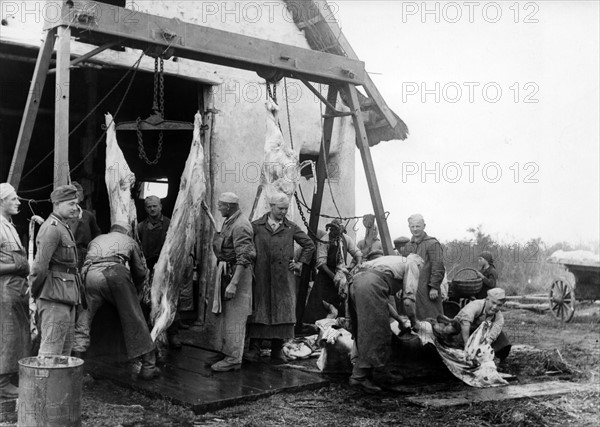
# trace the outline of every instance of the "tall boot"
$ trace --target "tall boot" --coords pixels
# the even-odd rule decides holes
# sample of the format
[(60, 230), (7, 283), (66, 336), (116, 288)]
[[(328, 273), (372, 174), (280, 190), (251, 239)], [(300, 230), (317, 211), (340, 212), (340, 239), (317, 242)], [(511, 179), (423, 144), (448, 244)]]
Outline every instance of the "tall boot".
[(160, 369), (156, 367), (156, 360), (155, 351), (153, 350), (143, 355), (142, 356), (142, 366), (139, 374), (139, 378), (145, 380), (150, 380), (160, 375)]
[(4, 374), (0, 376), (0, 398), (18, 398), (19, 389), (10, 383), (10, 374)]

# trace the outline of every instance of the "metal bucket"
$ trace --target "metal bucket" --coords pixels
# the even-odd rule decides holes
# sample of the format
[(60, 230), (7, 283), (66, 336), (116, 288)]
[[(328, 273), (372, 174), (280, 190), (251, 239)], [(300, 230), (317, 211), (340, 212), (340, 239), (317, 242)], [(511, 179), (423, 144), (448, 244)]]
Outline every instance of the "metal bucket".
[(81, 426), (81, 415), (80, 417), (83, 373), (83, 360), (74, 357), (60, 356), (40, 356), (21, 359), (19, 365), (18, 426), (24, 426), (70, 427)]

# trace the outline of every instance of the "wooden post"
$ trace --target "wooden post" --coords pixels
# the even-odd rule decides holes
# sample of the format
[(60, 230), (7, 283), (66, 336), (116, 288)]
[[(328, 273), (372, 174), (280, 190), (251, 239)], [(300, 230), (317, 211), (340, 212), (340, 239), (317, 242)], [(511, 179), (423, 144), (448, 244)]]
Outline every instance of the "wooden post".
[[(326, 114), (330, 116), (324, 120), (323, 129), (323, 142), (321, 145), (316, 170), (317, 176), (315, 177), (316, 181), (317, 190), (312, 199), (309, 225), (309, 229), (316, 237), (320, 217), (325, 180), (328, 179), (326, 164), (328, 160), (334, 121), (335, 117), (331, 115), (335, 110), (338, 93), (337, 86), (330, 85), (328, 89)], [(313, 267), (312, 262), (309, 267), (305, 266), (302, 270), (300, 281), (300, 287), (298, 291), (296, 306), (296, 325), (297, 329), (301, 329), (308, 291), (308, 287), (311, 271)], [(305, 84), (310, 85), (306, 81)]]
[[(197, 240), (198, 268), (197, 272), (198, 282), (197, 318), (195, 324), (203, 326), (206, 320), (207, 308), (211, 306), (208, 302), (210, 286), (213, 282), (215, 266), (216, 266), (215, 257), (212, 248), (212, 243), (214, 232), (212, 225), (207, 216), (203, 214)], [(206, 185), (205, 202), (211, 211), (213, 208), (213, 194), (214, 190), (213, 175), (211, 170), (212, 166), (212, 142), (215, 116), (215, 112), (213, 106), (213, 96), (212, 87), (199, 86), (199, 107), (203, 114), (203, 124), (209, 126), (204, 132), (202, 139), (204, 151), (204, 168), (206, 179)]]
[(346, 85), (345, 90), (350, 107), (353, 113), (353, 118), (356, 135), (356, 143), (360, 152), (366, 176), (374, 211), (378, 226), (383, 249), (385, 255), (391, 255), (393, 252), (393, 246), (385, 214), (372, 159), (369, 146), (366, 132), (360, 108), (356, 87), (353, 85)]
[[(89, 155), (81, 167), (82, 172), (79, 181), (83, 188), (89, 192), (89, 196), (85, 200), (84, 208), (93, 211), (92, 198), (93, 190), (96, 183), (94, 176), (94, 161), (97, 154), (97, 148), (94, 148), (95, 152)], [(85, 129), (85, 135), (81, 140), (79, 146), (79, 155), (83, 158), (89, 154), (93, 147), (95, 142), (98, 137), (97, 131), (99, 127), (98, 119), (98, 115), (93, 114), (86, 120)], [(98, 100), (98, 71), (94, 69), (85, 69), (84, 76), (88, 94), (87, 105), (87, 111), (92, 111)]]
[(45, 82), (51, 59), (56, 32), (56, 28), (52, 28), (46, 32), (45, 38), (42, 46), (39, 51), (25, 107), (25, 112), (22, 119), (16, 144), (8, 176), (8, 182), (18, 191), (25, 162), (35, 122), (39, 108)]
[(71, 32), (68, 27), (60, 26), (58, 29), (56, 61), (56, 80), (55, 113), (55, 126), (54, 139), (55, 143), (54, 154), (54, 188), (69, 183), (69, 106), (70, 62), (70, 36)]
[[(321, 144), (316, 170), (317, 174), (316, 181), (317, 190), (312, 200), (311, 207), (311, 212), (309, 224), (310, 230), (316, 235), (319, 223), (325, 179), (328, 179), (326, 164), (328, 160), (333, 128), (334, 117), (329, 117), (324, 120), (323, 129), (323, 144)], [(327, 100), (330, 106), (335, 106), (337, 101), (338, 91), (337, 87), (330, 85), (328, 91)], [(325, 115), (331, 115), (336, 111), (327, 106)]]

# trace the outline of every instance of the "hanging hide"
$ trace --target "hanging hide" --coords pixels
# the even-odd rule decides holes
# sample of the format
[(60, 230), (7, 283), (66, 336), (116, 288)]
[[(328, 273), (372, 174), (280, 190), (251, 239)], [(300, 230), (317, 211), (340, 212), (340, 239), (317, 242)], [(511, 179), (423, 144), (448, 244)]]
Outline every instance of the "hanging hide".
[(151, 299), (152, 303), (151, 318), (154, 326), (150, 335), (154, 341), (172, 322), (176, 312), (180, 289), (185, 280), (186, 270), (196, 243), (197, 231), (196, 227), (200, 220), (201, 212), (201, 204), (206, 192), (206, 182), (204, 172), (204, 154), (200, 139), (201, 115), (196, 113), (194, 123), (193, 140), (181, 179), (180, 187), (172, 217), (160, 255), (154, 270), (154, 274), (151, 287)]
[(131, 195), (131, 189), (135, 182), (135, 175), (131, 170), (117, 142), (115, 126), (112, 115), (106, 113), (105, 122), (107, 127), (106, 142), (106, 161), (105, 180), (109, 196), (110, 216), (111, 224), (120, 221), (128, 223), (134, 229), (137, 222), (137, 217), (135, 205)]
[(291, 144), (285, 141), (278, 123), (278, 117), (279, 107), (271, 99), (265, 103), (267, 111), (266, 136), (264, 148), (264, 157), (261, 178), (261, 183), (263, 190), (255, 213), (252, 219), (258, 218), (270, 210), (269, 200), (272, 195), (282, 193), (286, 195), (290, 201), (290, 205), (287, 216), (288, 218), (293, 219), (295, 210), (295, 202), (293, 198), (300, 175), (298, 154), (291, 148)]
[[(135, 182), (135, 175), (131, 170), (117, 142), (115, 125), (112, 115), (106, 113), (105, 122), (107, 127), (106, 154), (105, 162), (106, 166), (105, 175), (105, 181), (108, 193), (109, 201), (111, 224), (113, 224), (117, 221), (125, 222), (131, 225), (133, 232), (133, 237), (139, 244), (139, 239), (137, 233), (137, 212), (134, 201), (131, 196), (131, 189)], [(147, 272), (140, 296), (141, 300), (147, 303), (149, 302), (149, 272)], [(142, 259), (145, 266), (146, 261), (142, 253)]]

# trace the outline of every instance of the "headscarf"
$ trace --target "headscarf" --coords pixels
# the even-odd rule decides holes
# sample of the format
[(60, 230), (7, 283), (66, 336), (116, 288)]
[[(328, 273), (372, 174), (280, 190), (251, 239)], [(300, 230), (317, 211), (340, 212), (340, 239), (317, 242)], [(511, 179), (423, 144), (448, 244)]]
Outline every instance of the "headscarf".
[(0, 183), (0, 199), (4, 199), (12, 195), (13, 193), (16, 194), (16, 191), (12, 185), (8, 183)]
[(483, 251), (479, 256), (487, 261), (490, 266), (494, 268), (496, 268), (493, 261), (493, 257), (490, 251)]

